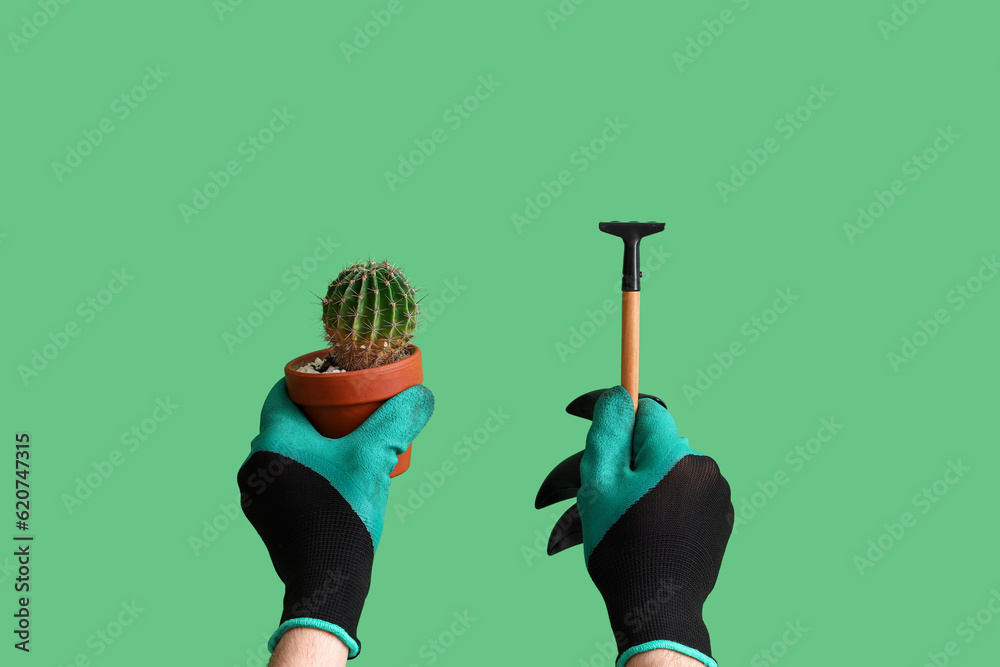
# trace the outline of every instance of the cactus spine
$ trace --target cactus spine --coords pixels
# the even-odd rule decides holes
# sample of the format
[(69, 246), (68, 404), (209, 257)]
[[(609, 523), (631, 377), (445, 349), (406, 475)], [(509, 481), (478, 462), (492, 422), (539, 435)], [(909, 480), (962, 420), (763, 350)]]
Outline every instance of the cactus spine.
[(326, 337), (331, 346), (330, 359), (340, 368), (348, 371), (376, 367), (402, 359), (410, 354), (410, 344), (419, 313), (415, 292), (400, 270), (387, 261), (377, 262), (371, 260), (353, 264), (342, 271), (329, 286), (326, 297), (322, 299), (323, 321)]

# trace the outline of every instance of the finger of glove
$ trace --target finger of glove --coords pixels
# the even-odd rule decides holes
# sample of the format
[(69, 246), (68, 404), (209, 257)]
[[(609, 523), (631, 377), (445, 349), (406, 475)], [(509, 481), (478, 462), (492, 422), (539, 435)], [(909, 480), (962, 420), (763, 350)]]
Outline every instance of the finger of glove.
[(278, 430), (306, 428), (315, 431), (308, 420), (299, 408), (289, 397), (285, 378), (280, 378), (269, 392), (262, 407), (260, 421), (260, 433), (265, 434), (269, 432)]
[(535, 508), (540, 509), (569, 498), (575, 497), (581, 485), (581, 477), (580, 464), (584, 454), (583, 449), (562, 461), (548, 474), (538, 491), (535, 501)]
[[(549, 474), (543, 482), (536, 496), (535, 505), (536, 509), (541, 509), (552, 504), (576, 496), (581, 485), (580, 462), (585, 452), (581, 451), (569, 457), (556, 466)], [(599, 389), (584, 394), (578, 397), (567, 406), (566, 410), (569, 414), (592, 420), (594, 409), (599, 398), (608, 389)], [(656, 396), (640, 393), (640, 398), (650, 399), (665, 407), (665, 403)]]
[(634, 470), (639, 471), (658, 471), (665, 475), (683, 456), (694, 452), (690, 449), (687, 439), (679, 436), (675, 421), (668, 411), (654, 401), (640, 399), (636, 417), (633, 445), (635, 457)]
[[(583, 394), (572, 401), (566, 408), (566, 412), (574, 416), (580, 417), (589, 420), (593, 420), (594, 409), (599, 398), (608, 389), (600, 389)], [(639, 398), (648, 398), (657, 402), (667, 408), (666, 404), (659, 398), (650, 394), (639, 393)]]
[(252, 439), (249, 457), (258, 451), (264, 450), (276, 452), (298, 460), (304, 449), (322, 448), (328, 443), (334, 442), (319, 434), (298, 407), (288, 396), (286, 382), (283, 377), (273, 386), (265, 400), (261, 411), (260, 424), (260, 432)]
[(596, 403), (607, 389), (598, 389), (583, 394), (574, 399), (566, 407), (566, 412), (571, 415), (583, 418), (588, 420), (592, 420)]
[(343, 447), (359, 455), (371, 455), (374, 451), (382, 461), (380, 467), (388, 466), (390, 470), (396, 463), (396, 457), (404, 452), (430, 419), (434, 408), (434, 396), (424, 385), (416, 385), (397, 394), (383, 404), (356, 429), (342, 440)]
[(603, 482), (618, 479), (630, 467), (633, 431), (635, 416), (632, 400), (627, 391), (620, 385), (608, 390), (602, 395), (595, 406), (593, 422), (587, 436), (585, 452), (581, 462), (581, 477), (584, 484), (603, 486)]
[(583, 543), (583, 526), (577, 505), (573, 504), (557, 522), (550, 535), (547, 547), (547, 554), (551, 556), (564, 550)]

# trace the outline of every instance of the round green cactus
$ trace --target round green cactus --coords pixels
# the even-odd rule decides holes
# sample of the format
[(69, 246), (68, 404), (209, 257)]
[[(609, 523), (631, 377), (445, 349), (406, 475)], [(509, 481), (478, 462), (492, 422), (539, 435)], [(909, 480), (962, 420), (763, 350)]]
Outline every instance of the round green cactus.
[(415, 292), (400, 270), (387, 261), (377, 262), (370, 260), (353, 264), (342, 271), (329, 286), (326, 297), (322, 299), (324, 329), (331, 348), (330, 359), (340, 368), (348, 371), (376, 367), (404, 358), (412, 352), (410, 344), (419, 314)]

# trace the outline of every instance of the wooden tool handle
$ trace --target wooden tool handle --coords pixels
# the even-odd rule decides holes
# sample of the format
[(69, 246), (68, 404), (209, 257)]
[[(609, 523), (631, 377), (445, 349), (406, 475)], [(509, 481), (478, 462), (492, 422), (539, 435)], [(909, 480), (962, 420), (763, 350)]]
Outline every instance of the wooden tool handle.
[(634, 407), (637, 411), (638, 399), (639, 338), (640, 306), (640, 291), (622, 291), (622, 340), (621, 363), (621, 383), (632, 397)]

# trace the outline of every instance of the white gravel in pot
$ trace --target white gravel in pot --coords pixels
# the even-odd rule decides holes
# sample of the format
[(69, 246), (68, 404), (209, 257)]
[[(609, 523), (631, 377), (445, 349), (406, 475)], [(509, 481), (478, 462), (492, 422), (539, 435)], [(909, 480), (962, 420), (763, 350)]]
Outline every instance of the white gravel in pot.
[[(305, 364), (295, 370), (299, 372), (317, 374), (321, 374), (317, 369), (321, 367), (325, 360), (321, 357), (317, 357), (314, 361)], [(332, 366), (322, 373), (324, 374), (346, 372), (346, 371), (335, 366)]]

